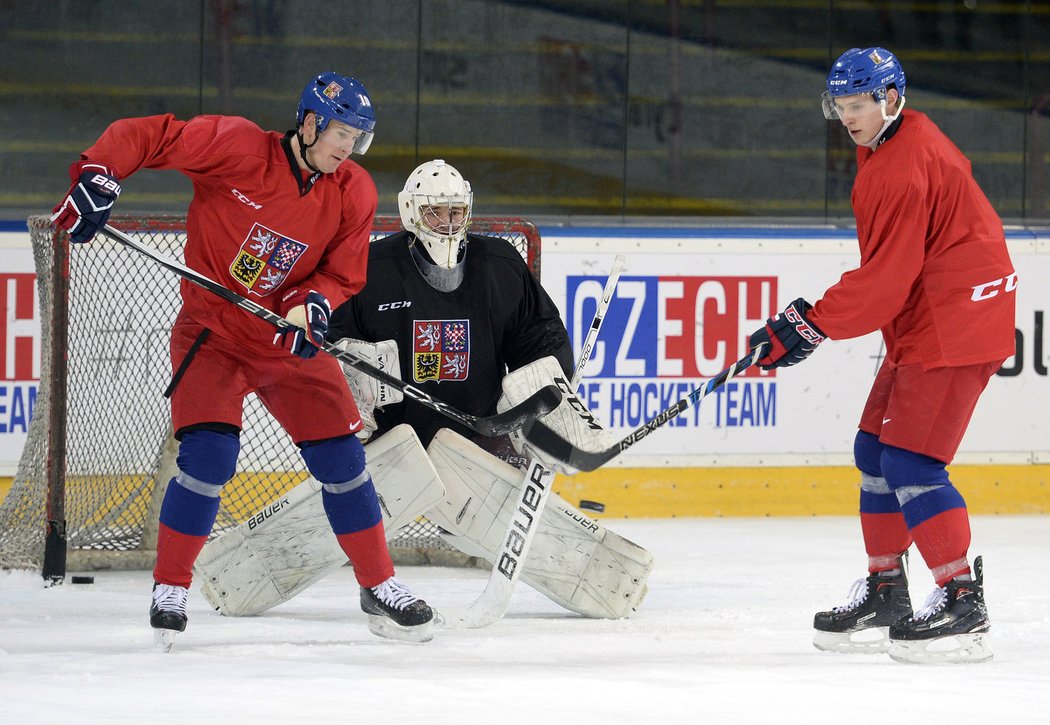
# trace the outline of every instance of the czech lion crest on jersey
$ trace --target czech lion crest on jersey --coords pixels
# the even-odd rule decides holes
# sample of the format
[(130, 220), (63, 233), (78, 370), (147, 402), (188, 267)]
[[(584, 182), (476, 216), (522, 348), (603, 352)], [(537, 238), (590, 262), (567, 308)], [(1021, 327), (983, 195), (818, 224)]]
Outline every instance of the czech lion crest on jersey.
[(469, 320), (413, 320), (413, 380), (418, 383), (430, 381), (459, 380), (467, 379), (469, 368)]
[(288, 238), (256, 222), (249, 232), (230, 268), (231, 275), (245, 286), (251, 292), (261, 296), (267, 296), (280, 287), (298, 260), (306, 251), (307, 245)]

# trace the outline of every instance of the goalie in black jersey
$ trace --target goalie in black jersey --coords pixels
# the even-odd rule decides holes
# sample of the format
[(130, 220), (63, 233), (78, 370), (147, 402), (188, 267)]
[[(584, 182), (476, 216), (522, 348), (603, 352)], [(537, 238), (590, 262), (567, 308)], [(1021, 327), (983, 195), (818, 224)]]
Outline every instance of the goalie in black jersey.
[[(512, 245), (505, 240), (468, 233), (473, 199), (470, 185), (453, 166), (436, 159), (414, 169), (397, 201), (404, 230), (370, 245), (366, 287), (333, 312), (328, 338), (331, 342), (348, 339), (374, 343), (393, 340), (386, 348), (399, 354), (400, 369), (386, 371), (465, 412), (479, 416), (495, 415), (505, 373), (551, 355), (567, 375), (573, 374), (573, 355), (568, 335), (557, 308)], [(365, 415), (365, 426), (380, 435), (401, 423), (410, 423), (425, 447), (441, 427), (450, 427), (468, 438), (477, 434), (410, 400), (391, 405), (388, 398), (373, 400), (376, 394), (387, 394), (374, 379), (348, 370), (352, 391), (365, 408), (376, 406), (374, 420)], [(372, 345), (352, 347), (367, 354)]]
[[(455, 168), (441, 159), (425, 162), (412, 172), (397, 200), (404, 230), (370, 245), (366, 287), (333, 312), (328, 337), (334, 344), (469, 414), (487, 416), (559, 378), (571, 379), (574, 355), (558, 309), (512, 245), (505, 240), (468, 233), (474, 200), (470, 185)], [(364, 422), (369, 469), (383, 505), (388, 539), (423, 514), (441, 528), (443, 538), (463, 553), (492, 561), (500, 549), (523, 483), (521, 467), (535, 454), (522, 440), (483, 438), (348, 365), (343, 370)], [(328, 539), (310, 479), (254, 526), (241, 526), (209, 543), (198, 562), (205, 596), (224, 614), (249, 616), (287, 600), (347, 561)], [(608, 530), (552, 492), (520, 577), (565, 608), (591, 618), (627, 617), (643, 600), (653, 559), (648, 551)], [(606, 432), (578, 424), (579, 415), (565, 402), (544, 420), (565, 435), (590, 447), (609, 445)], [(572, 473), (554, 462), (547, 468)]]

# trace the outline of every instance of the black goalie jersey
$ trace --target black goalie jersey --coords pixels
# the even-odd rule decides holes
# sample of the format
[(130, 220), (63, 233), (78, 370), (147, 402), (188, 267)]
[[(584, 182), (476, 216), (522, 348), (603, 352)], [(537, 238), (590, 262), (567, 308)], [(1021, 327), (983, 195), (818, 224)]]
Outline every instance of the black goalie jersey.
[[(568, 335), (555, 305), (528, 269), (518, 252), (505, 240), (469, 234), (463, 282), (456, 290), (443, 293), (430, 285), (417, 269), (409, 249), (410, 233), (400, 232), (370, 245), (366, 287), (334, 312), (328, 338), (333, 341), (348, 337), (371, 342), (394, 339), (399, 347), (401, 379), (466, 413), (481, 416), (495, 415), (504, 374), (545, 356), (554, 355), (567, 375), (572, 373), (573, 361)], [(425, 447), (440, 428), (447, 427), (473, 440), (478, 434), (442, 415), (406, 398), (404, 402), (375, 410), (377, 436), (402, 422), (411, 424)]]

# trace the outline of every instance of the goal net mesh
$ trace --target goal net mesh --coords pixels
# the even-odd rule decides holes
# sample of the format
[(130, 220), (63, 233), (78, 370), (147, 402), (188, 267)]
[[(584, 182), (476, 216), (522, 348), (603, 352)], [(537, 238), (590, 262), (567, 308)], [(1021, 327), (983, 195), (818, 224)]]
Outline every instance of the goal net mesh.
[[(172, 435), (168, 400), (162, 396), (171, 379), (168, 336), (180, 305), (178, 277), (147, 259), (99, 235), (91, 244), (68, 246), (67, 235), (53, 227), (46, 216), (32, 216), (28, 221), (36, 267), (42, 336), (40, 383), (27, 438), (11, 489), (0, 505), (0, 568), (37, 568), (42, 566), (49, 494), (64, 485), (64, 517), (69, 571), (105, 568), (151, 568), (155, 557), (156, 525), (161, 492), (174, 471), (177, 448)], [(246, 399), (237, 474), (224, 488), (213, 536), (240, 523), (308, 476), (297, 448), (253, 394)], [(434, 525), (422, 518), (391, 542), (392, 552), (400, 563), (468, 564), (437, 535)], [(113, 225), (181, 261), (185, 238), (185, 218), (173, 216), (113, 216)], [(538, 276), (540, 241), (536, 227), (521, 218), (474, 218), (471, 232), (508, 239)], [(397, 216), (376, 216), (372, 241), (401, 229)]]

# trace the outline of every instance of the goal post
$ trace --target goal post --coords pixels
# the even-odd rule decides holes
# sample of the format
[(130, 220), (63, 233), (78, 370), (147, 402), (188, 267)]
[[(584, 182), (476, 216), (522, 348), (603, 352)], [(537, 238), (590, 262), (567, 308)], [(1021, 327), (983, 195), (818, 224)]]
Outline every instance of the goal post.
[[(12, 487), (0, 505), (0, 568), (39, 569), (47, 581), (61, 581), (66, 572), (113, 568), (142, 569), (154, 566), (159, 507), (166, 485), (176, 470), (177, 445), (172, 437), (169, 402), (162, 396), (171, 376), (167, 337), (181, 304), (178, 277), (99, 235), (91, 244), (69, 246), (68, 235), (53, 226), (46, 215), (28, 218), (37, 276), (41, 345), (40, 381), (29, 430)], [(224, 488), (213, 535), (238, 524), (308, 476), (296, 446), (253, 394), (246, 401), (237, 474)], [(113, 215), (113, 225), (181, 261), (186, 229), (184, 216), (152, 215)], [(422, 519), (390, 543), (392, 552), (400, 563), (469, 564), (440, 539), (433, 525)], [(540, 266), (540, 237), (537, 228), (525, 219), (508, 217), (474, 217), (470, 232), (503, 238), (512, 243), (538, 277)], [(373, 241), (402, 229), (399, 217), (392, 215), (376, 216), (371, 235)]]

